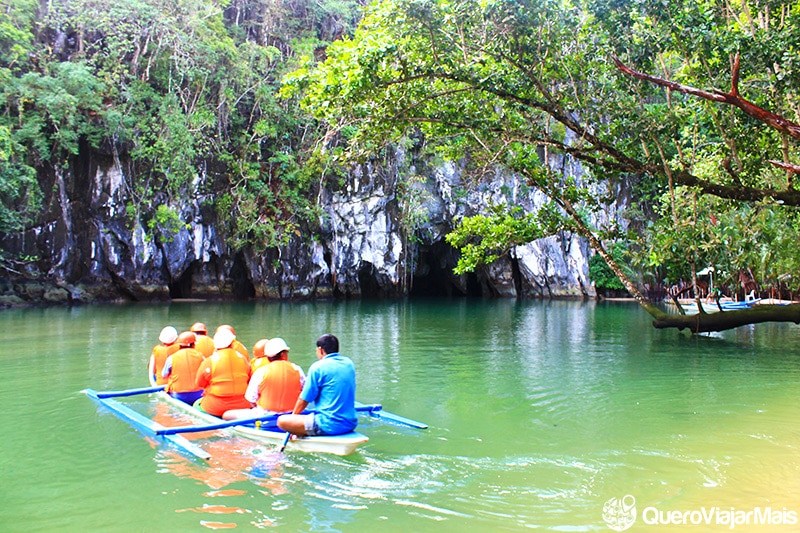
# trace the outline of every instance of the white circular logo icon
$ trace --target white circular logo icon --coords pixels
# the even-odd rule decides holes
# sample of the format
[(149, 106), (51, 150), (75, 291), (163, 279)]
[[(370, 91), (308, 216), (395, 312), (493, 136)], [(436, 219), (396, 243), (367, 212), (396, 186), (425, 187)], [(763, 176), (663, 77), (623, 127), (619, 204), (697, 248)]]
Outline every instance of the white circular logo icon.
[(636, 515), (635, 498), (631, 495), (626, 495), (620, 499), (616, 498), (612, 498), (605, 502), (603, 509), (603, 518), (610, 529), (617, 531), (625, 531), (633, 525), (636, 519)]

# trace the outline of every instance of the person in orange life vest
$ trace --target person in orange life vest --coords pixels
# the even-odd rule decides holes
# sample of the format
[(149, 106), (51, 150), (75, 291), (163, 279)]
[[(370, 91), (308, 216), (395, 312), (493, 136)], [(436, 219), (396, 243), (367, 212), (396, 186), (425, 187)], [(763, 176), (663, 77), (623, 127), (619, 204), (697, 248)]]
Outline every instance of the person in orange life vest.
[(251, 366), (251, 370), (254, 374), (257, 369), (269, 363), (269, 359), (265, 356), (264, 352), (264, 348), (267, 343), (269, 339), (259, 339), (255, 344), (253, 348), (253, 359), (250, 360)]
[(177, 344), (181, 347), (178, 351), (168, 357), (165, 363), (162, 374), (168, 381), (165, 391), (175, 398), (191, 405), (203, 395), (203, 389), (196, 386), (195, 381), (198, 370), (204, 359), (203, 355), (195, 349), (196, 335), (192, 332), (182, 332), (178, 337)]
[(204, 357), (208, 357), (213, 354), (214, 350), (215, 350), (212, 338), (208, 336), (205, 324), (197, 322), (191, 326), (190, 331), (195, 333), (196, 337), (196, 340), (194, 348), (201, 353)]
[(204, 388), (203, 397), (193, 405), (212, 415), (221, 416), (226, 410), (250, 408), (250, 404), (244, 397), (251, 371), (248, 358), (236, 351), (232, 346), (236, 336), (227, 329), (221, 329), (214, 336), (215, 353), (203, 361), (196, 374), (195, 383), (198, 388)]
[(157, 345), (153, 348), (149, 362), (149, 371), (150, 381), (158, 385), (166, 384), (167, 380), (162, 375), (163, 367), (168, 356), (176, 352), (180, 347), (176, 342), (178, 335), (177, 331), (173, 326), (168, 326), (163, 328), (159, 335), (159, 340), (161, 344)]
[(238, 418), (255, 417), (261, 416), (266, 414), (290, 411), (295, 405), (304, 383), (305, 375), (300, 367), (288, 361), (288, 354), (289, 348), (282, 338), (273, 338), (266, 343), (263, 349), (265, 357), (269, 362), (253, 372), (244, 397), (256, 407), (252, 409), (227, 411), (222, 418), (229, 420)]
[(236, 334), (233, 327), (229, 325), (225, 324), (226, 325), (221, 325), (216, 329), (215, 334), (220, 332), (221, 330), (226, 329), (230, 331), (234, 336), (234, 342), (232, 347), (239, 353), (245, 356), (249, 361), (250, 355), (248, 351), (244, 345), (239, 340), (235, 338)]

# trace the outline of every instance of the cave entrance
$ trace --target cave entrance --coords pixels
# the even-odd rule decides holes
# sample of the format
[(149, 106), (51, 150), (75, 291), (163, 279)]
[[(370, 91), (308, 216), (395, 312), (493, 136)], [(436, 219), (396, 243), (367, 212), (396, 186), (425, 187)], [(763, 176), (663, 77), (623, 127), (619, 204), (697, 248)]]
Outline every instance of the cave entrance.
[(379, 283), (376, 278), (374, 265), (369, 262), (364, 262), (359, 269), (357, 273), (359, 286), (362, 298), (378, 298), (384, 296), (384, 292), (381, 288)]
[(179, 277), (168, 284), (169, 295), (171, 299), (182, 299), (191, 298), (192, 292), (193, 273), (195, 269), (194, 263)]
[(254, 284), (252, 282), (249, 271), (247, 268), (243, 253), (239, 252), (234, 258), (234, 262), (229, 275), (232, 283), (232, 293), (235, 300), (249, 300), (254, 298), (256, 293)]
[(482, 297), (484, 294), (482, 285), (478, 279), (478, 275), (474, 272), (469, 272), (466, 276), (466, 292), (465, 296), (470, 297)]
[(452, 273), (458, 261), (459, 252), (443, 240), (428, 246), (420, 246), (417, 252), (417, 261), (411, 289), (409, 293), (409, 297), (483, 297), (483, 289), (477, 275), (471, 272), (462, 277)]

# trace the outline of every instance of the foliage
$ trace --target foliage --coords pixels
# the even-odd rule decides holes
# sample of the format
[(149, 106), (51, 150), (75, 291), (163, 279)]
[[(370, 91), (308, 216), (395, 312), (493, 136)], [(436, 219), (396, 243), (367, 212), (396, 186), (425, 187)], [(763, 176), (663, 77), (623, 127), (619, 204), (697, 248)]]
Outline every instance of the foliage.
[[(650, 311), (657, 312), (600, 242), (615, 235), (616, 228), (593, 227), (589, 215), (613, 198), (609, 193), (620, 180), (653, 185), (646, 195), (660, 201), (659, 211), (666, 215), (646, 233), (653, 239), (633, 247), (651, 250), (651, 265), (666, 266), (672, 276), (686, 275), (688, 266), (723, 260), (716, 230), (698, 222), (706, 219), (706, 209), (725, 221), (761, 202), (761, 210), (771, 210), (775, 199), (795, 208), (800, 202), (792, 177), (768, 161), (792, 162), (800, 159), (793, 137), (754, 118), (766, 108), (783, 117), (796, 117), (794, 98), (800, 77), (795, 56), (800, 40), (799, 10), (791, 4), (742, 2), (735, 5), (714, 0), (648, 3), (607, 0), (568, 1), (492, 0), (387, 0), (370, 6), (354, 38), (333, 44), (323, 65), (299, 69), (288, 77), (284, 93), (303, 95), (306, 108), (334, 128), (357, 127), (350, 139), (351, 154), (358, 156), (419, 129), (430, 147), (443, 157), (464, 160), (466, 154), (477, 176), (500, 164), (524, 176), (530, 185), (548, 195), (574, 230), (585, 236), (627, 288)], [(490, 220), (477, 218), (474, 239), (454, 239), (474, 264), (473, 253), (483, 253), (490, 261), (504, 249), (491, 243)], [(666, 90), (656, 83), (637, 81), (622, 68), (624, 64), (684, 86), (710, 88), (702, 98), (688, 91)], [(587, 176), (581, 183), (554, 169), (569, 160), (582, 164)], [(741, 231), (736, 237), (752, 242), (754, 235)], [(739, 90), (722, 99), (731, 86)], [(742, 68), (732, 60), (738, 52)]]
[(462, 251), (455, 272), (460, 274), (474, 270), (478, 265), (491, 263), (506, 253), (512, 248), (555, 233), (567, 226), (568, 222), (558, 213), (553, 204), (546, 206), (536, 213), (525, 213), (520, 206), (494, 206), (487, 215), (479, 215), (463, 218), (452, 232), (446, 236), (447, 242)]
[[(689, 276), (694, 267), (712, 264), (731, 275), (739, 268), (752, 267), (764, 280), (783, 279), (797, 272), (797, 179), (784, 168), (800, 161), (796, 138), (789, 130), (769, 127), (732, 103), (742, 101), (796, 123), (800, 10), (792, 3), (714, 0), (628, 3), (611, 0), (387, 0), (368, 5), (359, 28), (351, 35), (362, 8), (357, 0), (256, 3), (243, 0), (51, 0), (7, 0), (0, 19), (0, 230), (21, 231), (35, 224), (52, 191), (41, 189), (49, 170), (95, 151), (128, 154), (133, 164), (125, 184), (133, 220), (170, 231), (177, 207), (188, 198), (210, 198), (233, 246), (260, 249), (285, 243), (319, 221), (316, 193), (324, 180), (337, 177), (342, 163), (380, 151), (388, 141), (412, 144), (412, 135), (434, 156), (455, 161), (476, 181), (501, 166), (516, 172), (553, 201), (533, 217), (506, 206), (462, 223), (453, 239), (467, 250), (465, 269), (503, 253), (510, 245), (557, 231), (576, 231), (587, 239), (631, 291), (637, 288), (601, 243), (622, 237), (615, 226), (595, 227), (593, 213), (608, 206), (619, 183), (639, 186), (642, 240), (629, 246), (633, 264), (667, 273), (671, 279)], [(727, 99), (715, 101), (626, 75), (614, 58), (641, 72)], [(412, 230), (424, 219), (422, 200), (401, 186), (398, 199), (407, 207), (403, 222)]]
[[(3, 151), (0, 147), (0, 233), (10, 233), (21, 230), (32, 223), (36, 218), (41, 207), (42, 197), (33, 168), (8, 161), (3, 159)], [(3, 138), (6, 133), (0, 127), (0, 143), (8, 145), (9, 137)]]
[(182, 229), (188, 229), (188, 225), (182, 222), (178, 213), (166, 205), (159, 205), (156, 209), (153, 217), (147, 222), (147, 226), (150, 231), (148, 237), (152, 238), (153, 235), (159, 234), (162, 242), (172, 242), (174, 234), (178, 233)]
[[(603, 258), (599, 255), (595, 254), (590, 257), (589, 262), (589, 275), (595, 286), (600, 291), (624, 291), (625, 287)], [(625, 258), (625, 248), (622, 242), (617, 242), (611, 246), (610, 254), (618, 264), (624, 264)]]
[(32, 71), (16, 77), (11, 69), (0, 67), (0, 105), (3, 112), (0, 116), (0, 211), (0, 228), (4, 232), (20, 231), (32, 225), (40, 214), (44, 194), (37, 180), (36, 167), (45, 162), (57, 162), (61, 154), (77, 154), (80, 139), (85, 139), (90, 143), (97, 143), (99, 129), (91, 116), (101, 105), (99, 94), (103, 86), (83, 63), (62, 62), (51, 65), (50, 75)]
[(427, 224), (430, 218), (427, 203), (433, 199), (431, 194), (424, 187), (424, 177), (415, 175), (398, 182), (397, 187), (397, 199), (400, 206), (400, 221), (402, 225), (406, 236), (408, 240), (415, 244), (420, 242), (420, 238), (417, 234), (418, 230)]
[(0, 68), (9, 71), (15, 71), (27, 64), (28, 56), (34, 49), (34, 35), (32, 31), (37, 5), (36, 0), (5, 0), (3, 9), (0, 13)]
[(319, 220), (319, 210), (312, 190), (322, 184), (318, 173), (330, 164), (313, 148), (318, 136), (314, 121), (300, 112), (293, 100), (277, 100), (278, 79), (295, 61), (295, 48), (313, 53), (353, 29), (361, 11), (356, 0), (298, 1), (280, 4), (201, 0), (53, 0), (44, 4), (30, 0), (9, 0), (0, 16), (0, 223), (6, 231), (20, 231), (35, 223), (36, 211), (46, 199), (37, 183), (47, 175), (47, 165), (66, 165), (74, 156), (89, 157), (87, 150), (128, 154), (133, 164), (125, 179), (129, 221), (146, 226), (152, 238), (167, 239), (181, 226), (179, 204), (198, 195), (218, 197), (216, 212), (232, 246), (261, 249), (282, 244)]

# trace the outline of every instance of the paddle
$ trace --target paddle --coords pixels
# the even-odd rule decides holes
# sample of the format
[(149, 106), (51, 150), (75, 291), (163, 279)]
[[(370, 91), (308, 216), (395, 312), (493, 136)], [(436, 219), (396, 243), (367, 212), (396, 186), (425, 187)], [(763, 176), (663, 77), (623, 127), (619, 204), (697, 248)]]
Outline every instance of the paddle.
[(292, 434), (290, 432), (286, 432), (286, 435), (284, 439), (280, 448), (280, 452), (283, 453), (290, 439)]
[(391, 413), (384, 410), (380, 407), (379, 409), (363, 409), (367, 406), (356, 401), (356, 409), (359, 410), (368, 411), (372, 417), (386, 420), (418, 429), (427, 429), (428, 425), (422, 422), (420, 422)]
[[(277, 413), (266, 415), (259, 417), (238, 419), (211, 424), (202, 425), (177, 426), (159, 430), (158, 435), (171, 435), (181, 433), (199, 432), (216, 430), (236, 426), (253, 424), (257, 422), (271, 421), (276, 419), (283, 414), (292, 414), (288, 410), (287, 412)], [(372, 404), (370, 405), (360, 405), (356, 406), (356, 411), (363, 412), (369, 412), (373, 417), (375, 412), (379, 412), (382, 408), (380, 404)], [(302, 415), (318, 412), (314, 410), (303, 411)]]

